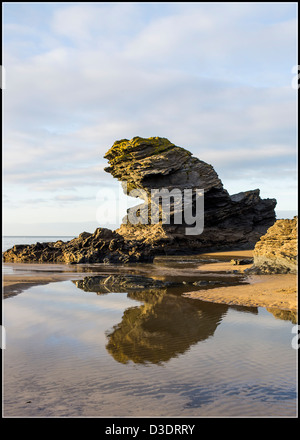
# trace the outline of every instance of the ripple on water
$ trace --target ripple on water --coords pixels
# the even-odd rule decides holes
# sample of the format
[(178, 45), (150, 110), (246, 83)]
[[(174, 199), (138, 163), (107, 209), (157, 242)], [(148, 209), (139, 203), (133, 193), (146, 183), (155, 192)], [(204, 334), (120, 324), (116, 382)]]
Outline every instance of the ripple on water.
[(104, 295), (81, 291), (72, 283), (68, 281), (32, 288), (4, 303), (4, 316), (8, 339), (4, 357), (4, 416), (72, 416), (296, 416), (296, 350), (291, 349), (292, 323), (276, 319), (264, 309), (239, 309), (185, 298), (171, 290), (160, 292), (109, 293)]

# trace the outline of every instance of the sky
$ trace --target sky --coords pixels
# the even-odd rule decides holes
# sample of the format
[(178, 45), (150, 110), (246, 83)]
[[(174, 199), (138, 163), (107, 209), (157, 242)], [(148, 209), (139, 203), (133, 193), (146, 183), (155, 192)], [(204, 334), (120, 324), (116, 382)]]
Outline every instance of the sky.
[(113, 2), (23, 3), (3, 2), (3, 61), (5, 81), (3, 92), (3, 235), (77, 235), (84, 231), (93, 232), (98, 227), (118, 228), (127, 207), (137, 205), (137, 200), (123, 196), (119, 182), (103, 170), (107, 163), (103, 156), (116, 140), (140, 137), (162, 136), (192, 152), (194, 156), (212, 165), (230, 194), (259, 188), (261, 198), (277, 198), (277, 218), (292, 218), (297, 212), (297, 88), (294, 83), (297, 72), (297, 3), (219, 2)]

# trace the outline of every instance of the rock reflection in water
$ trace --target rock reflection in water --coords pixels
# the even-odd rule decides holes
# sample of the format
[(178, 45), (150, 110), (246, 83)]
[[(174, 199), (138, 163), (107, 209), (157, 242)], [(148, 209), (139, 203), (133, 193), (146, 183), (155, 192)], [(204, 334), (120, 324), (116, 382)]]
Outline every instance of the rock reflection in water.
[(297, 311), (293, 311), (285, 310), (274, 308), (267, 308), (267, 311), (273, 314), (273, 316), (277, 319), (289, 321), (293, 323), (293, 324), (297, 324), (298, 319), (298, 315)]
[[(116, 361), (124, 364), (130, 361), (141, 364), (150, 363), (157, 364), (168, 361), (177, 356), (184, 353), (193, 345), (214, 335), (215, 330), (228, 310), (228, 306), (223, 304), (213, 304), (180, 296), (187, 289), (182, 285), (181, 287), (169, 286), (158, 281), (152, 280), (155, 286), (145, 288), (150, 278), (137, 277), (131, 285), (133, 278), (125, 277), (110, 277), (104, 280), (99, 277), (88, 277), (81, 281), (75, 281), (76, 286), (86, 291), (94, 291), (98, 294), (112, 292), (124, 292), (125, 285), (128, 298), (142, 302), (141, 306), (128, 308), (123, 314), (122, 321), (106, 332), (108, 340), (106, 348)], [(257, 313), (253, 308), (251, 312)], [(161, 286), (157, 287), (160, 282)]]
[(169, 293), (165, 290), (154, 290), (141, 292), (129, 292), (128, 297), (138, 301), (143, 301), (143, 306), (126, 309), (120, 323), (114, 327), (113, 331), (107, 332), (109, 341), (106, 347), (108, 351), (118, 362), (125, 363), (132, 361), (136, 363), (157, 363), (166, 362), (175, 357), (186, 352), (191, 346), (212, 336), (229, 308), (225, 305), (215, 305), (195, 300), (188, 301), (177, 294)]

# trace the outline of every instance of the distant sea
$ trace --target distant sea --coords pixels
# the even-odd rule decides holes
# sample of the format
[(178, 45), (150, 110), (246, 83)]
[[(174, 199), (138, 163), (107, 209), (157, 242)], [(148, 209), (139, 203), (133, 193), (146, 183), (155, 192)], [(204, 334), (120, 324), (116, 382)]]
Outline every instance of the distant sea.
[(8, 249), (17, 244), (34, 244), (38, 242), (54, 242), (58, 240), (67, 241), (71, 240), (72, 239), (76, 237), (74, 236), (3, 236), (2, 239), (2, 252), (6, 251)]

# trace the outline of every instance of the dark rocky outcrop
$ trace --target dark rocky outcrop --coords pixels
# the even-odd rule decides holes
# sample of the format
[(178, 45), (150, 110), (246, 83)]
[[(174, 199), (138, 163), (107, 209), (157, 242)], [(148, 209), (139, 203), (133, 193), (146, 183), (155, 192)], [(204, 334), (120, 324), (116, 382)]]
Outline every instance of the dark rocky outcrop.
[[(275, 199), (260, 199), (259, 189), (229, 195), (212, 166), (192, 156), (190, 152), (171, 143), (168, 139), (156, 137), (146, 139), (135, 136), (131, 141), (124, 139), (115, 143), (105, 156), (110, 165), (104, 170), (121, 181), (125, 192), (131, 196), (141, 198), (145, 203), (128, 210), (126, 219), (138, 218), (143, 221), (137, 224), (123, 223), (119, 229), (112, 231), (105, 228), (98, 228), (94, 234), (84, 233), (69, 242), (42, 243), (15, 246), (3, 253), (3, 261), (22, 262), (59, 262), (70, 263), (107, 262), (118, 263), (152, 261), (155, 255), (168, 255), (200, 253), (210, 251), (225, 250), (250, 249), (275, 221)], [(187, 235), (187, 228), (195, 228), (186, 218), (183, 209), (189, 197), (184, 191), (190, 190), (190, 213), (194, 216), (199, 198), (196, 190), (204, 190), (204, 229), (202, 233)], [(154, 201), (151, 197), (153, 190), (179, 191), (184, 197), (172, 199), (169, 222), (165, 223), (166, 215), (158, 200)], [(151, 223), (151, 207), (159, 213), (159, 222), (155, 224)], [(182, 218), (181, 225), (177, 219)]]
[(253, 262), (253, 258), (247, 258), (245, 259), (232, 259), (231, 262), (233, 265), (245, 265), (252, 264)]
[(297, 256), (298, 252), (297, 245), (297, 236), (298, 218), (294, 217), (293, 219), (285, 219), (277, 220), (273, 226), (269, 228), (266, 234), (262, 236), (255, 246), (253, 254), (254, 254), (254, 265), (246, 271), (247, 273), (258, 274), (289, 273), (296, 274), (297, 272)]
[(176, 287), (177, 288), (181, 288), (184, 292), (189, 287), (194, 289), (194, 286), (201, 288), (208, 288), (225, 285), (229, 286), (242, 284), (244, 280), (238, 279), (227, 279), (226, 281), (214, 280), (180, 281), (160, 280), (141, 275), (125, 274), (113, 274), (109, 275), (87, 276), (80, 280), (72, 281), (77, 287), (87, 292), (96, 292), (99, 294), (111, 292), (124, 292), (152, 290), (154, 289), (158, 291)]
[(104, 293), (111, 292), (124, 292), (140, 290), (151, 289), (164, 289), (167, 287), (172, 287), (182, 284), (174, 282), (157, 280), (147, 277), (140, 275), (132, 275), (124, 274), (126, 275), (92, 276), (88, 276), (81, 280), (75, 281), (74, 282), (77, 287), (85, 291), (90, 292)]
[(105, 228), (97, 228), (94, 234), (83, 232), (78, 237), (66, 242), (60, 240), (56, 242), (37, 243), (30, 245), (16, 245), (2, 254), (4, 262), (47, 262), (72, 264), (79, 263), (123, 263), (144, 261), (152, 261), (153, 257), (147, 250), (147, 246), (141, 245), (138, 249), (129, 242), (126, 242), (124, 238), (117, 233)]

